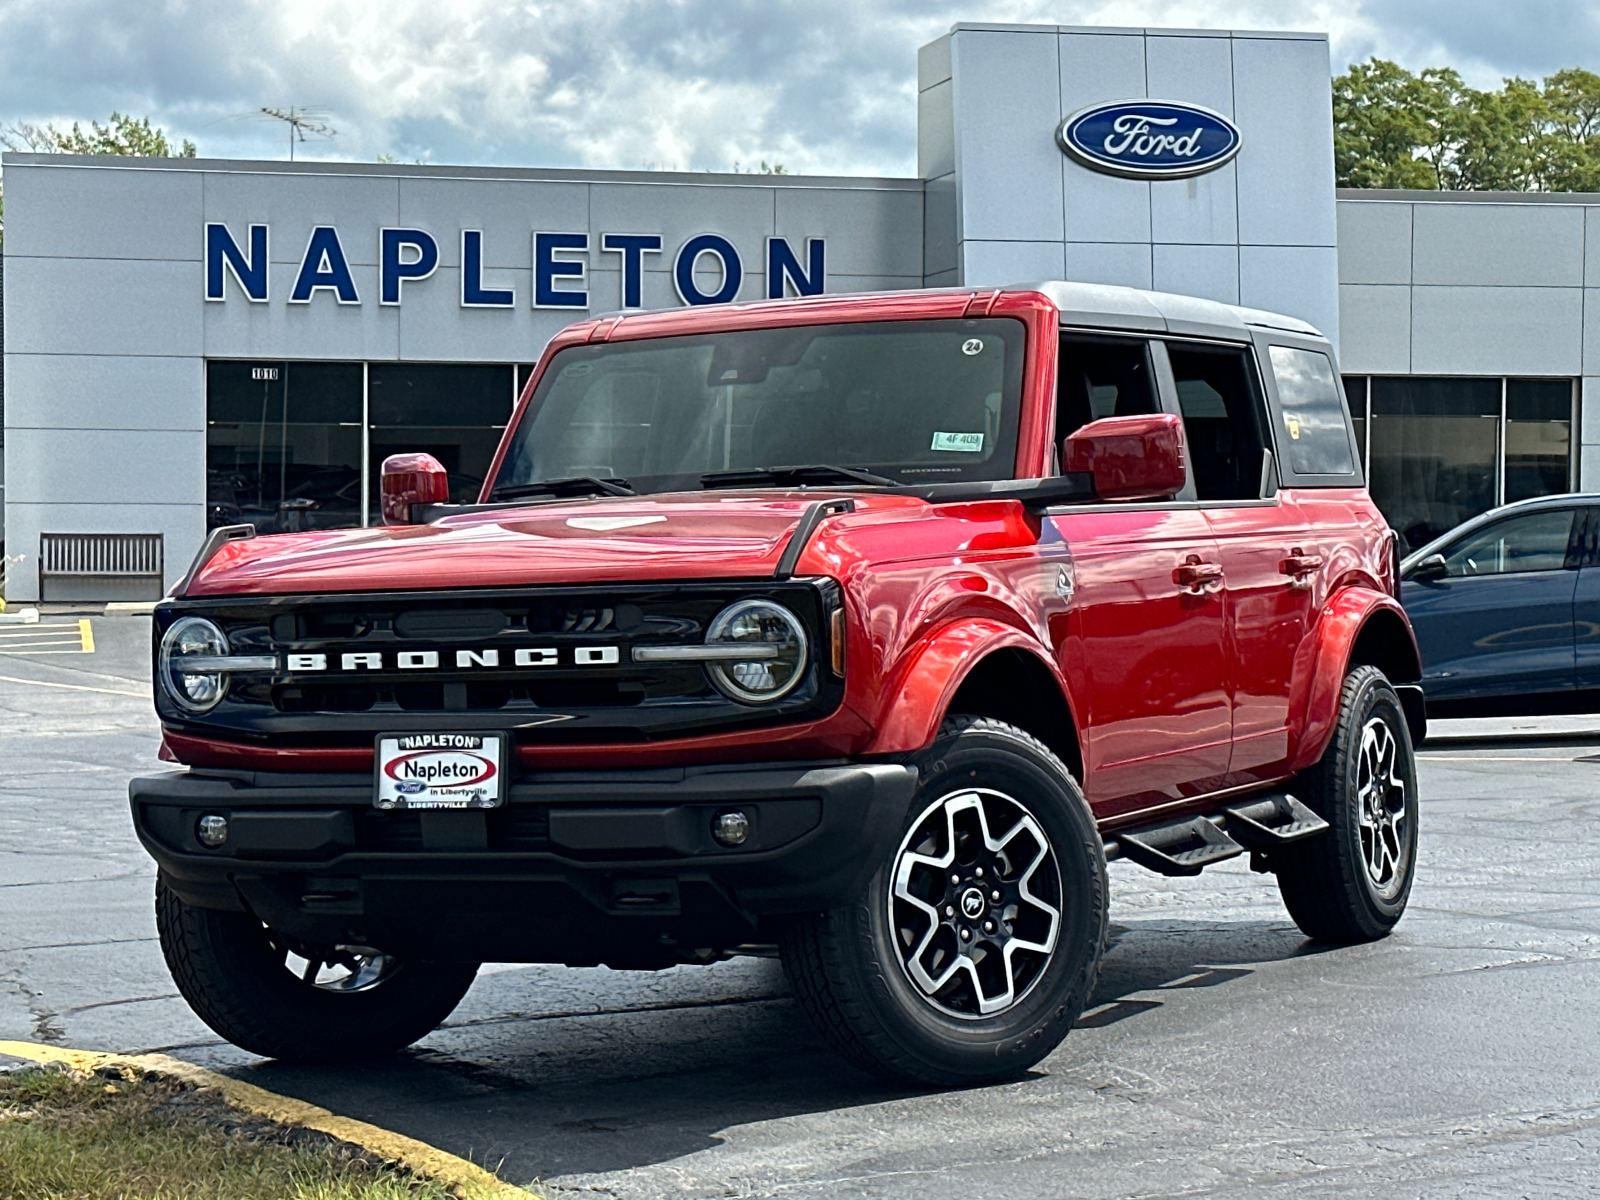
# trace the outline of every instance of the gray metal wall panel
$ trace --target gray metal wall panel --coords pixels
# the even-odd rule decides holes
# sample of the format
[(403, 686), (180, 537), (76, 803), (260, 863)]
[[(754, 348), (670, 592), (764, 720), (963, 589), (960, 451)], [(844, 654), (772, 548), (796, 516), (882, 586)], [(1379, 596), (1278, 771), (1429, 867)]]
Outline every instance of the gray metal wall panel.
[(204, 430), (204, 361), (195, 357), (28, 354), (9, 355), (5, 370), (15, 389), (13, 404), (6, 415), (7, 428), (152, 429)]
[(160, 259), (198, 261), (202, 256), (202, 177), (199, 171), (174, 165), (163, 169), (142, 169), (126, 165), (139, 160), (114, 160), (99, 168), (8, 166), (6, 212), (8, 228), (7, 255), (123, 259)]
[[(7, 252), (7, 281), (10, 300), (6, 316), (8, 353), (30, 353), (197, 356), (202, 352), (202, 267), (198, 261), (88, 259), (60, 257), (26, 257)], [(15, 185), (7, 181), (8, 205)]]
[(1296, 316), (1313, 324), (1339, 349), (1339, 299), (1337, 277), (1337, 250), (1333, 247), (1263, 246), (1244, 245), (1239, 248), (1240, 268), (1240, 305)]
[[(379, 306), (377, 266), (351, 265), (351, 275), (362, 303), (355, 305), (340, 304), (332, 293), (318, 290), (306, 304), (288, 304), (299, 264), (273, 262), (269, 269), (269, 303), (251, 305), (235, 295), (225, 302), (204, 303), (200, 298), (200, 283), (196, 280), (184, 298), (184, 308), (203, 308), (204, 356), (215, 358), (294, 358), (357, 361), (365, 359), (390, 360), (399, 357), (400, 308)], [(406, 297), (406, 304), (420, 302), (418, 293)]]
[(955, 171), (953, 112), (953, 85), (947, 78), (942, 82), (918, 94), (917, 141), (918, 176), (923, 179), (935, 178)]
[(1339, 282), (1350, 284), (1406, 284), (1411, 282), (1412, 234), (1413, 205), (1406, 203), (1381, 203), (1341, 199), (1337, 204)]
[(1232, 304), (1239, 304), (1239, 249), (1234, 245), (1171, 245), (1157, 244), (1152, 247), (1152, 277), (1155, 290), (1200, 297)]
[[(1148, 243), (1151, 238), (1151, 184), (1142, 180), (1124, 179), (1090, 171), (1056, 150), (1062, 176), (1065, 239), (1070, 242), (1119, 242)], [(1143, 35), (1106, 35), (1057, 37), (1061, 98), (1061, 117), (1108, 99), (1147, 96), (1145, 46)]]
[(1412, 372), (1419, 374), (1529, 375), (1578, 376), (1581, 372), (1583, 290), (1577, 289), (1506, 287), (1417, 287), (1413, 287)]
[(1576, 206), (1548, 204), (1421, 203), (1414, 205), (1413, 283), (1425, 285), (1582, 287), (1584, 266), (1584, 210)]
[(1410, 374), (1411, 345), (1410, 340), (1411, 315), (1409, 287), (1403, 285), (1341, 284), (1339, 317), (1341, 334), (1340, 367), (1347, 374)]
[(1125, 243), (1086, 243), (1068, 242), (1064, 248), (1065, 279), (1077, 282), (1147, 288), (1152, 287), (1152, 247), (1147, 244)]
[(1020, 32), (957, 32), (952, 47), (960, 235), (961, 241), (1034, 240), (1054, 242), (1058, 249), (1063, 239), (1060, 152), (1054, 142), (1054, 127), (1061, 117), (1057, 39), (1053, 30)]
[(1336, 240), (1328, 45), (1325, 41), (1236, 39), (1232, 42), (1234, 61), (1235, 118), (1246, 140), (1237, 158), (1240, 240), (1244, 244), (1334, 247)]
[(205, 434), (198, 430), (14, 429), (8, 439), (8, 482), (16, 498), (36, 503), (68, 503), (138, 507), (145, 504), (202, 505), (205, 499)]

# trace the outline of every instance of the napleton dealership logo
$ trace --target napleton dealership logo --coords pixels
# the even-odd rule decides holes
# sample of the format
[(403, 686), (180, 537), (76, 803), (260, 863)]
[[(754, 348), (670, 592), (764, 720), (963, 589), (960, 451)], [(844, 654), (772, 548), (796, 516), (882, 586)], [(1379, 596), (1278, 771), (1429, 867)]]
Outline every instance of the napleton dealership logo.
[(1062, 119), (1055, 136), (1063, 152), (1084, 166), (1103, 173), (1131, 178), (1170, 179), (1192, 177), (1217, 169), (1233, 159), (1242, 145), (1240, 132), (1226, 116), (1196, 105), (1160, 100), (1122, 100), (1086, 107)]

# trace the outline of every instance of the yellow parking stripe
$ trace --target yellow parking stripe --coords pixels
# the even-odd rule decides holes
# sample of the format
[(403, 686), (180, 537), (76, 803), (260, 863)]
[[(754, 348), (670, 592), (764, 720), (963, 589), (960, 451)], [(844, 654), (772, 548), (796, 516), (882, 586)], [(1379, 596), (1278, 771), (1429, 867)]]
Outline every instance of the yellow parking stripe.
[(90, 619), (80, 619), (72, 623), (36, 625), (21, 629), (0, 630), (0, 655), (71, 654), (91, 654), (95, 652), (95, 642)]
[(535, 1194), (506, 1182), (476, 1164), (414, 1139), (333, 1112), (161, 1054), (126, 1056), (24, 1042), (0, 1041), (0, 1053), (39, 1063), (61, 1063), (77, 1071), (91, 1071), (107, 1065), (128, 1066), (140, 1072), (175, 1079), (195, 1087), (217, 1091), (230, 1106), (277, 1123), (313, 1129), (359, 1147), (415, 1173), (450, 1185), (463, 1200), (537, 1200)]

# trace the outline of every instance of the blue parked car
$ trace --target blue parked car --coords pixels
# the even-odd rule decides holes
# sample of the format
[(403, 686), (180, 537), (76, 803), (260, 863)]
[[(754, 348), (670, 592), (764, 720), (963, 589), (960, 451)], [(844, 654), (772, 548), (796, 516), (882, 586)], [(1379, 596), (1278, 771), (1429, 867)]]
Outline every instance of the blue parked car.
[(1430, 716), (1491, 716), (1600, 710), (1600, 494), (1567, 494), (1514, 503), (1473, 518), (1404, 558), (1401, 568), (1402, 600), (1416, 632), (1424, 663), (1423, 684)]

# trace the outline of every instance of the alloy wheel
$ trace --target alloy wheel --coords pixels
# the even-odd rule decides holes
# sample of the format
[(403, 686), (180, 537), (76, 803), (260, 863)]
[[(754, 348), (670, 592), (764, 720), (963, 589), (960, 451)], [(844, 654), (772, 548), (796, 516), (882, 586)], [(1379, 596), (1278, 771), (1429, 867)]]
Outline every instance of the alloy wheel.
[(1363, 858), (1369, 879), (1384, 899), (1391, 899), (1402, 888), (1407, 869), (1411, 834), (1407, 805), (1407, 784), (1401, 772), (1400, 742), (1390, 724), (1382, 715), (1369, 718), (1362, 730), (1356, 765), (1359, 833)]
[(1061, 921), (1062, 878), (1055, 853), (1037, 819), (1015, 799), (994, 790), (973, 788), (954, 792), (926, 807), (905, 836), (895, 858), (888, 901), (890, 928), (902, 968), (918, 992), (939, 1011), (962, 1019), (996, 1016), (1020, 1002), (1040, 979), (1056, 947)]

